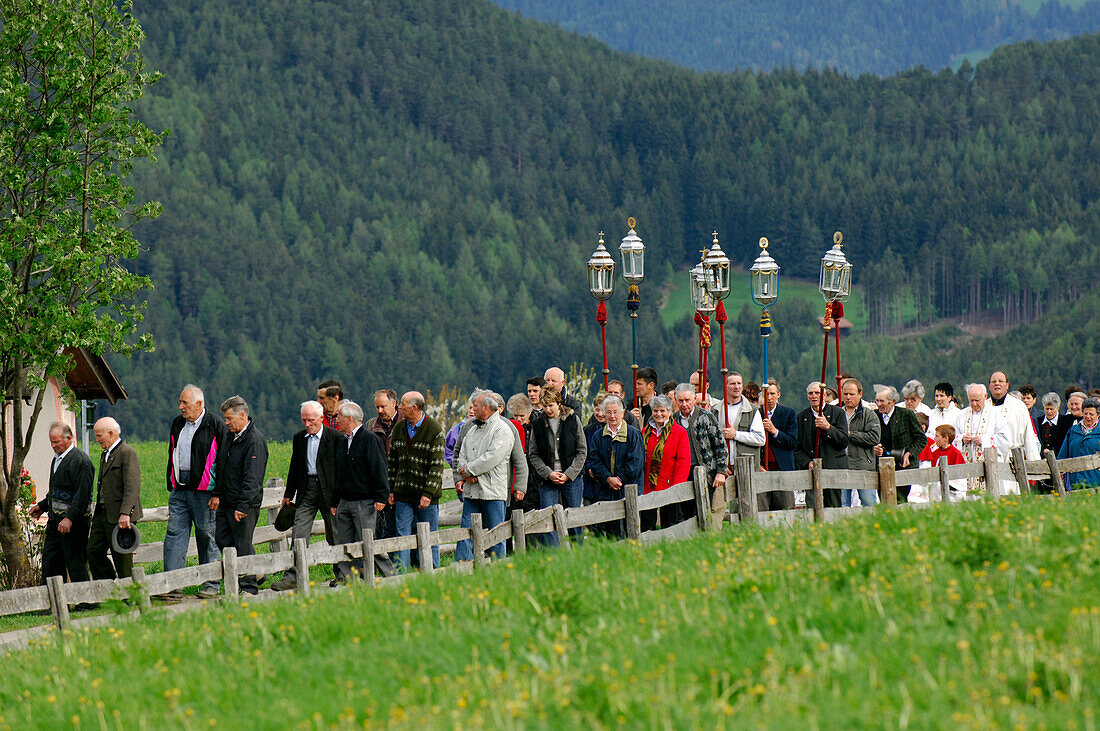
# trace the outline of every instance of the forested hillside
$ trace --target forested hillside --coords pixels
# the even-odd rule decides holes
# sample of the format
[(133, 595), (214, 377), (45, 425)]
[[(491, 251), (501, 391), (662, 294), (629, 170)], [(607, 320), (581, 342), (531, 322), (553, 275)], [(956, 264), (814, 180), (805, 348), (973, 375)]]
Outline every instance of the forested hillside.
[[(643, 359), (664, 373), (686, 375), (696, 354), (688, 321), (666, 330), (657, 315), (664, 284), (682, 279), (715, 228), (743, 278), (765, 234), (786, 276), (814, 277), (833, 230), (841, 228), (867, 297), (872, 331), (885, 331), (903, 301), (922, 323), (992, 309), (1020, 323), (1089, 291), (1098, 269), (1100, 124), (1100, 37), (1006, 47), (972, 70), (852, 79), (832, 71), (704, 74), (616, 53), (597, 43), (514, 15), (486, 2), (273, 0), (264, 4), (183, 0), (141, 6), (149, 65), (168, 74), (143, 101), (139, 112), (151, 127), (173, 130), (159, 162), (134, 173), (139, 197), (162, 200), (166, 213), (138, 231), (148, 248), (135, 265), (155, 281), (146, 322), (158, 351), (116, 364), (133, 398), (116, 411), (132, 433), (162, 434), (180, 386), (189, 379), (204, 385), (212, 401), (240, 391), (274, 436), (288, 435), (298, 403), (319, 379), (337, 376), (366, 401), (374, 388), (482, 384), (508, 392), (551, 363), (596, 362), (600, 349), (582, 268), (603, 229), (614, 248), (632, 214), (649, 251), (639, 330)], [(773, 374), (805, 381), (819, 340), (808, 305), (779, 301), (771, 353)], [(613, 372), (626, 375), (630, 343), (622, 293), (610, 302), (609, 346)], [(759, 345), (752, 316), (731, 315), (734, 363), (757, 373)], [(880, 346), (867, 346), (869, 360), (850, 365), (874, 380)]]
[(726, 71), (743, 68), (770, 69), (789, 66), (798, 69), (832, 67), (851, 74), (867, 72), (883, 75), (920, 65), (936, 70), (955, 64), (960, 57), (974, 52), (982, 55), (997, 46), (1023, 40), (1050, 40), (1100, 30), (1100, 2), (1075, 0), (924, 0), (915, 3), (890, 0), (780, 0), (764, 3), (747, 0), (601, 0), (495, 0), (501, 6), (596, 38), (616, 49), (669, 60), (701, 70)]

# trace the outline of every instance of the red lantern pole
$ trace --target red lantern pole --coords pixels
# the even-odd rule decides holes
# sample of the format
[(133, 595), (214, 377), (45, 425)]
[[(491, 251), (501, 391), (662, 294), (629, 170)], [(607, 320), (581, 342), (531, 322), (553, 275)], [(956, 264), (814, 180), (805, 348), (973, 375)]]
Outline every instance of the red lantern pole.
[[(819, 405), (823, 415), (824, 409), (824, 399), (825, 395), (823, 389), (825, 381), (827, 369), (828, 351), (830, 330), (833, 326), (832, 319), (832, 303), (827, 301), (823, 321), (824, 338), (820, 385), (822, 389), (819, 399)], [(821, 430), (815, 427), (815, 458), (820, 457), (820, 448)]]
[(606, 341), (606, 332), (607, 310), (604, 300), (600, 300), (597, 307), (596, 320), (599, 324), (601, 328), (601, 338), (603, 361), (604, 392), (609, 391), (609, 374)]
[(838, 301), (832, 303), (833, 313), (833, 318), (835, 326), (836, 373), (837, 393), (839, 398), (841, 387), (841, 371), (840, 340), (840, 322), (844, 315), (844, 311), (843, 304)]
[[(728, 372), (726, 354), (726, 344), (724, 334), (724, 326), (727, 319), (727, 315), (722, 300), (718, 300), (715, 313), (715, 320), (719, 323), (721, 346), (721, 365), (722, 387), (723, 396), (722, 399), (722, 407), (724, 418), (724, 427), (729, 428), (730, 424), (727, 406), (728, 394)], [(731, 468), (732, 464), (729, 458), (731, 441), (727, 439), (727, 468)]]

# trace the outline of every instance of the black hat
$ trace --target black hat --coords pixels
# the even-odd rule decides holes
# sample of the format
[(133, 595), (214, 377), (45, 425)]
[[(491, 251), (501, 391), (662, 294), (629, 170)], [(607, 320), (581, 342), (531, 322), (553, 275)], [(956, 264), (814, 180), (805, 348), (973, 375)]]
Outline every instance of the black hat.
[(121, 528), (117, 525), (113, 528), (111, 536), (111, 547), (113, 552), (117, 554), (130, 554), (135, 552), (140, 545), (141, 541), (140, 533), (136, 525), (132, 523), (130, 527), (125, 529)]
[(278, 531), (283, 532), (289, 530), (293, 527), (294, 515), (296, 507), (295, 502), (291, 502), (282, 506), (279, 511), (274, 522), (274, 526)]

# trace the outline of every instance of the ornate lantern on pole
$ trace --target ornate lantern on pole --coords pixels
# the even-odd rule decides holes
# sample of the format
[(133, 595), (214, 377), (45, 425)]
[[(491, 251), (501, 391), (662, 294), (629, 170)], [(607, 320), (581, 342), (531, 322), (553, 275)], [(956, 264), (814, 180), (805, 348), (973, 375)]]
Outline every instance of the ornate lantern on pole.
[(635, 231), (636, 220), (631, 216), (627, 222), (628, 232), (621, 241), (619, 249), (622, 263), (622, 277), (628, 286), (627, 307), (630, 312), (632, 331), (632, 395), (631, 408), (638, 407), (637, 386), (638, 359), (637, 354), (637, 319), (640, 302), (639, 286), (644, 278), (644, 244)]
[(703, 261), (706, 257), (707, 250), (703, 250), (703, 259), (689, 272), (691, 297), (695, 311), (694, 321), (698, 325), (700, 330), (699, 353), (700, 393), (707, 394), (707, 356), (710, 344), (710, 332), (709, 315), (715, 311), (715, 301), (708, 290), (707, 285), (707, 275)]
[(607, 361), (606, 332), (607, 311), (605, 301), (613, 295), (615, 262), (606, 249), (604, 243), (604, 233), (600, 231), (597, 249), (587, 263), (588, 286), (590, 294), (599, 301), (597, 309), (596, 319), (601, 328), (601, 340), (603, 360), (604, 391), (609, 389), (609, 371)]
[[(750, 269), (750, 288), (753, 302), (762, 308), (760, 323), (760, 332), (763, 342), (763, 388), (765, 392), (765, 414), (767, 407), (768, 373), (768, 340), (772, 331), (771, 319), (768, 308), (778, 300), (779, 293), (780, 267), (767, 251), (769, 244), (767, 237), (762, 237), (758, 240), (761, 251)], [(770, 460), (769, 441), (765, 440), (762, 469), (767, 471)]]
[[(824, 341), (821, 375), (822, 388), (825, 381), (830, 330), (835, 328), (837, 393), (840, 392), (841, 373), (840, 354), (840, 322), (844, 315), (843, 302), (847, 300), (850, 294), (852, 266), (847, 260), (842, 250), (843, 234), (837, 230), (833, 236), (834, 246), (826, 252), (821, 261), (819, 289), (825, 301), (825, 311), (823, 319)], [(816, 430), (815, 456), (819, 452), (820, 430)], [(822, 391), (821, 402), (822, 410), (824, 405), (824, 391)]]
[[(719, 324), (720, 332), (722, 389), (723, 393), (722, 406), (724, 417), (724, 425), (727, 429), (730, 425), (727, 404), (728, 395), (726, 347), (724, 333), (724, 327), (727, 317), (723, 302), (730, 294), (730, 260), (719, 246), (717, 231), (714, 231), (712, 245), (703, 260), (706, 288), (715, 303), (715, 319)], [(727, 439), (727, 466), (729, 466), (730, 443)], [(704, 387), (702, 393), (707, 394)]]

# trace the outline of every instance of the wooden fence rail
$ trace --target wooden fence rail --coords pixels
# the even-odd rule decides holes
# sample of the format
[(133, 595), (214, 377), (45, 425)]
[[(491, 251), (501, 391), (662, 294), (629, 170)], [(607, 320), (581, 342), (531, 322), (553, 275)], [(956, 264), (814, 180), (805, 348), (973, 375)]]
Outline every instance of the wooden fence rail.
[[(149, 597), (211, 581), (222, 581), (226, 597), (240, 596), (239, 578), (244, 575), (273, 573), (296, 567), (299, 593), (310, 594), (309, 567), (343, 561), (374, 557), (402, 550), (417, 550), (421, 572), (432, 573), (431, 547), (469, 539), (473, 548), (474, 562), (451, 565), (446, 571), (467, 571), (487, 565), (487, 548), (512, 538), (517, 552), (524, 552), (529, 535), (555, 533), (566, 548), (568, 530), (622, 520), (626, 537), (645, 542), (680, 539), (711, 528), (711, 493), (704, 468), (697, 466), (692, 480), (663, 490), (639, 496), (634, 486), (625, 486), (623, 499), (573, 508), (552, 507), (529, 512), (514, 510), (512, 520), (486, 530), (478, 514), (473, 515), (470, 528), (446, 527), (431, 532), (427, 523), (419, 523), (415, 535), (376, 540), (366, 531), (359, 542), (332, 546), (322, 542), (295, 541), (292, 551), (280, 550), (243, 557), (227, 547), (221, 561), (147, 575), (142, 566), (135, 566), (133, 578), (66, 583), (59, 576), (50, 577), (46, 586), (0, 592), (0, 616), (50, 609), (57, 628), (70, 628), (69, 605), (102, 602), (115, 596), (135, 601), (140, 611), (150, 608)], [(1061, 475), (1068, 472), (1100, 468), (1100, 454), (1057, 461), (1048, 453), (1045, 460), (1025, 461), (1018, 451), (1012, 463), (997, 463), (995, 450), (986, 450), (982, 463), (947, 467), (944, 460), (936, 467), (895, 472), (892, 458), (882, 459), (878, 472), (821, 469), (819, 460), (812, 470), (779, 473), (754, 471), (751, 457), (739, 458), (733, 477), (719, 493), (715, 511), (732, 502), (731, 521), (769, 525), (809, 521), (829, 521), (857, 512), (862, 508), (822, 508), (823, 489), (878, 489), (886, 509), (896, 508), (896, 485), (938, 482), (949, 496), (949, 480), (982, 476), (992, 480), (988, 494), (993, 498), (1000, 495), (998, 479), (1015, 480), (1027, 491), (1028, 480), (1052, 478), (1063, 495)], [(641, 511), (693, 501), (697, 514), (677, 525), (641, 533)], [(756, 495), (763, 492), (809, 490), (811, 510), (757, 512)], [(401, 574), (376, 580), (373, 585), (403, 581), (413, 574)], [(281, 502), (282, 488), (269, 482), (264, 505), (276, 491)], [(282, 541), (289, 532), (277, 533), (272, 541)]]

